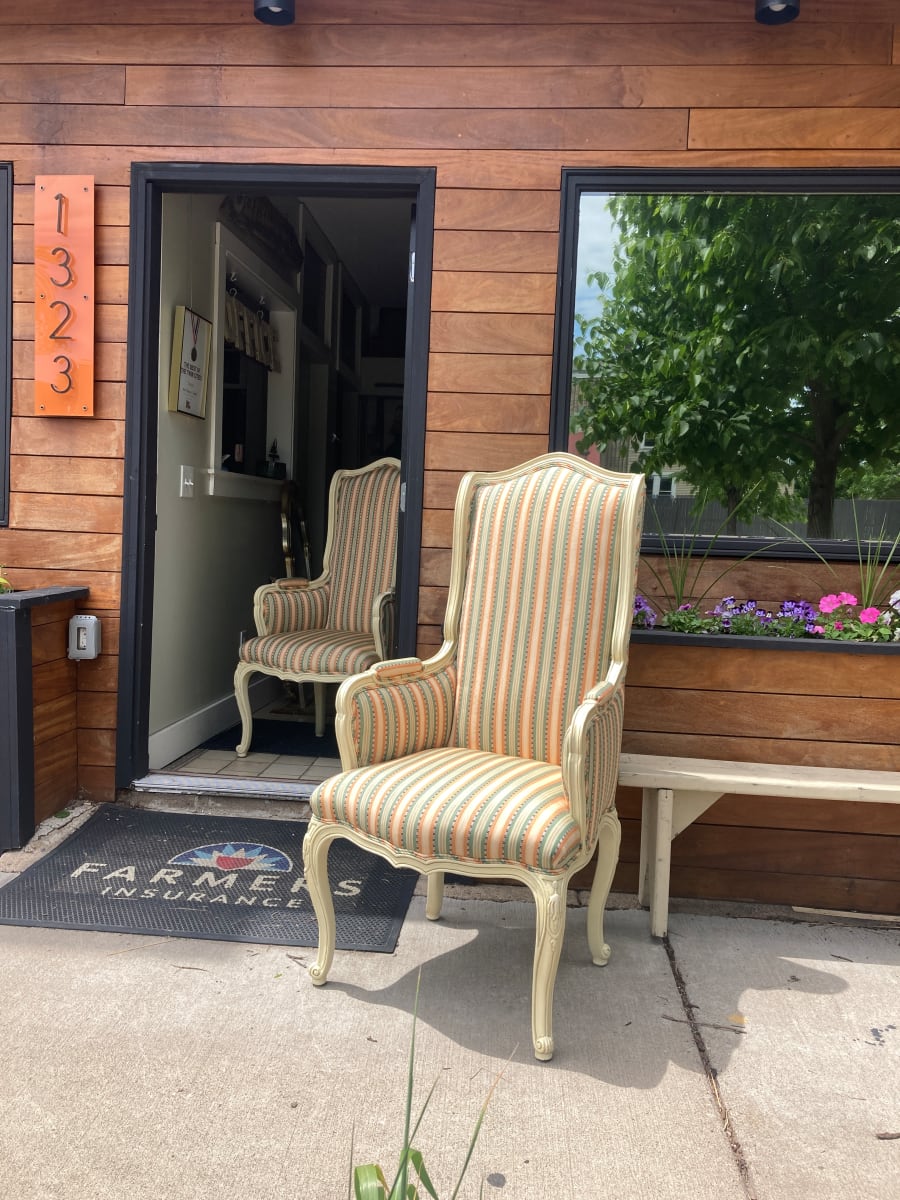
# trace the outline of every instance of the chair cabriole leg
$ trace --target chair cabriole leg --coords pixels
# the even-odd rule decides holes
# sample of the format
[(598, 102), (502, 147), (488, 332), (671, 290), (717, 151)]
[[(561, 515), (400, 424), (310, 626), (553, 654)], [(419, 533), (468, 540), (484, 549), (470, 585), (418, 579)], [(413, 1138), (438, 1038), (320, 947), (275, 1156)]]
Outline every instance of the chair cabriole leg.
[(566, 897), (568, 877), (544, 876), (533, 875), (528, 881), (536, 906), (536, 925), (532, 991), (532, 1032), (535, 1057), (543, 1062), (552, 1059), (554, 1047), (552, 1032), (552, 1007), (555, 982), (565, 929), (566, 911)]
[(443, 898), (444, 880), (444, 872), (433, 872), (428, 875), (427, 879), (426, 918), (433, 921), (440, 918)]
[(324, 985), (333, 960), (336, 937), (336, 928), (333, 901), (329, 884), (327, 867), (330, 844), (337, 834), (334, 828), (325, 825), (313, 816), (303, 841), (303, 856), (306, 881), (317, 920), (319, 932), (317, 959), (308, 971), (315, 986)]
[(236, 668), (234, 678), (234, 690), (242, 726), (241, 739), (235, 750), (238, 757), (245, 757), (248, 752), (252, 738), (252, 712), (249, 697), (249, 678), (253, 671), (252, 665), (241, 662)]
[(604, 938), (604, 913), (619, 855), (621, 828), (616, 810), (612, 807), (601, 817), (598, 838), (598, 855), (587, 913), (587, 935), (593, 963), (599, 966), (605, 966), (612, 951)]

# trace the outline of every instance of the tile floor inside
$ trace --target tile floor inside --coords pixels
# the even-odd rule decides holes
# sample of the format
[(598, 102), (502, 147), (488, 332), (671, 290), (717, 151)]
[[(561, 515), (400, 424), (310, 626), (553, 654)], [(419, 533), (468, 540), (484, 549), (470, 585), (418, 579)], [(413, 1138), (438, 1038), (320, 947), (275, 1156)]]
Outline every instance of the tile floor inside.
[[(311, 791), (317, 784), (340, 770), (340, 760), (337, 756), (278, 754), (251, 750), (241, 759), (232, 748), (212, 749), (201, 746), (188, 752), (161, 769), (159, 775), (170, 777), (184, 776), (193, 779), (217, 779), (223, 782), (247, 780), (259, 785), (286, 783), (305, 785), (304, 790)], [(298, 721), (312, 725), (313, 716), (286, 715), (284, 700), (273, 702), (254, 713), (254, 717), (294, 724)], [(236, 784), (232, 783), (228, 790), (233, 791)]]

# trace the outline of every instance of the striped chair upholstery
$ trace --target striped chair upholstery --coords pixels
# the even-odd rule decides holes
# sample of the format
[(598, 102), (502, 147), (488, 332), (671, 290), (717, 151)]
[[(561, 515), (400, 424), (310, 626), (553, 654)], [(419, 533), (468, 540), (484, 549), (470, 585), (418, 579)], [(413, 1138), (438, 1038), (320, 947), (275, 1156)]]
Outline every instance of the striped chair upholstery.
[(535, 896), (538, 915), (532, 994), (533, 1039), (537, 1058), (553, 1055), (550, 1013), (568, 881), (600, 847), (587, 933), (595, 963), (610, 955), (602, 934), (602, 915), (618, 853), (619, 825), (614, 806), (624, 702), (624, 678), (636, 576), (636, 549), (643, 508), (643, 477), (605, 472), (572, 455), (554, 454), (497, 475), (469, 474), (460, 486), (455, 513), (450, 591), (441, 652), (424, 663), (415, 658), (382, 663), (344, 684), (338, 695), (337, 731), (344, 770), (318, 787), (311, 800), (313, 818), (304, 844), (307, 878), (320, 923), (320, 954), (311, 972), (316, 983), (324, 982), (333, 953), (333, 920), (323, 866), (331, 839), (343, 835), (399, 864), (412, 865), (429, 876), (428, 916), (439, 915), (444, 870), (522, 880)]
[(397, 537), (398, 532), (400, 464), (396, 459), (382, 459), (359, 470), (335, 472), (330, 488), (328, 529), (321, 576), (315, 581), (284, 579), (257, 589), (253, 608), (258, 635), (243, 642), (235, 675), (235, 692), (242, 721), (242, 737), (236, 753), (246, 755), (252, 736), (252, 716), (249, 699), (249, 678), (256, 672), (295, 682), (312, 681), (315, 685), (317, 734), (324, 733), (324, 685), (366, 671), (389, 653)]

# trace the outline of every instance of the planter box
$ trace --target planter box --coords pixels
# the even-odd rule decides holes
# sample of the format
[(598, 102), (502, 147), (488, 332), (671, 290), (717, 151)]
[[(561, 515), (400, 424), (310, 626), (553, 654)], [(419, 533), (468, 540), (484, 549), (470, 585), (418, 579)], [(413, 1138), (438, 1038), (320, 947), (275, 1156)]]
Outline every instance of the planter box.
[[(632, 752), (821, 766), (860, 767), (900, 771), (900, 646), (681, 634), (656, 631), (633, 631), (627, 680), (623, 749)], [(900, 810), (895, 806), (759, 797), (725, 796), (673, 842), (672, 895), (896, 914), (900, 913)], [(623, 825), (622, 857), (614, 885), (618, 890), (636, 891), (640, 822), (640, 792), (620, 788), (618, 806)]]
[(77, 794), (76, 664), (67, 657), (68, 620), (74, 611), (74, 602), (89, 595), (86, 587), (52, 587), (0, 594), (0, 851), (20, 847), (31, 837), (37, 823), (74, 800)]
[(623, 749), (627, 751), (750, 761), (900, 770), (900, 645), (682, 634), (654, 630), (634, 632), (631, 640)]

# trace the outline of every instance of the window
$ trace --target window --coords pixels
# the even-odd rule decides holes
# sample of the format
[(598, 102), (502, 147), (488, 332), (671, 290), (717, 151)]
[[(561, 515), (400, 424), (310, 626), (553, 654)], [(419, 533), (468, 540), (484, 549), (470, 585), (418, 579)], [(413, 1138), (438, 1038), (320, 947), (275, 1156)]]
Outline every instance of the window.
[(12, 292), (11, 287), (12, 265), (12, 163), (0, 163), (0, 246), (2, 250), (4, 268), (0, 276), (0, 380), (0, 526), (7, 526), (9, 518), (9, 488), (11, 404), (12, 346)]
[(647, 532), (726, 534), (717, 547), (724, 552), (768, 539), (783, 544), (785, 526), (829, 557), (856, 556), (859, 537), (884, 547), (900, 528), (900, 171), (568, 172), (564, 175), (560, 306), (554, 403), (554, 444), (579, 449), (615, 469), (642, 470), (649, 478)]

